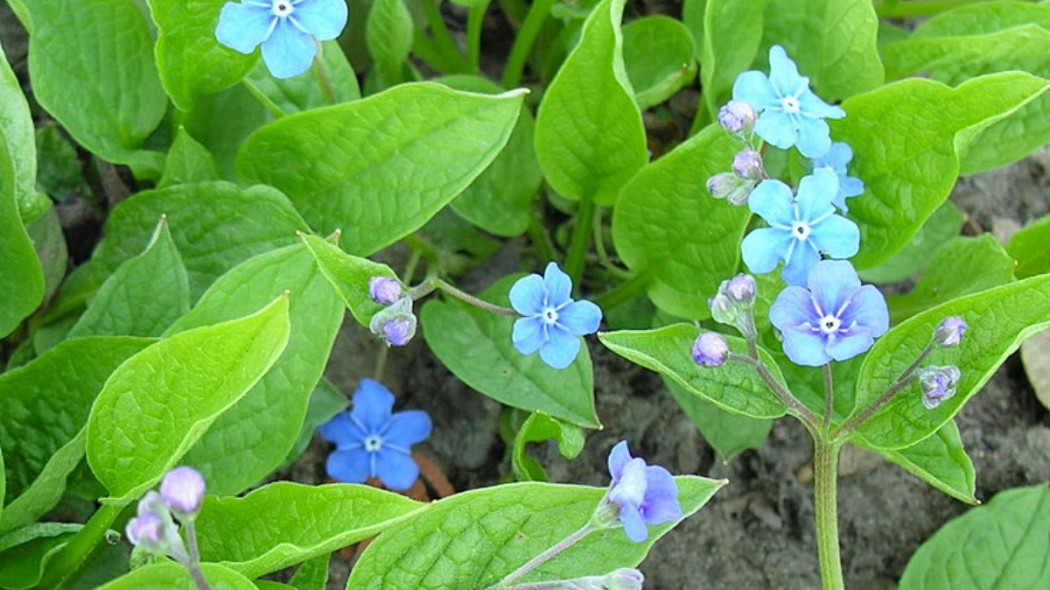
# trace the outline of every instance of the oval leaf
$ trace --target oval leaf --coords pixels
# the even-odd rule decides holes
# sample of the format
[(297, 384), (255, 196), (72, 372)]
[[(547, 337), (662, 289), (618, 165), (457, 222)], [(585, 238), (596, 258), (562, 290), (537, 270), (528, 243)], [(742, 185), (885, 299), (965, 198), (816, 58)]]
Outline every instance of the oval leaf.
[[(8, 335), (28, 316), (37, 308), (44, 296), (45, 286), (43, 271), (38, 256), (22, 222), (16, 200), (14, 162), (10, 157), (2, 128), (0, 128), (0, 292), (5, 293), (0, 300), (0, 338)], [(6, 122), (0, 112), (0, 123)], [(6, 59), (0, 53), (0, 60)]]
[(373, 315), (384, 307), (372, 300), (369, 291), (369, 281), (373, 276), (397, 278), (395, 274), (388, 266), (363, 258), (347, 254), (336, 245), (315, 236), (301, 234), (300, 238), (315, 260), (321, 272), (338, 294), (347, 308), (362, 326), (368, 326)]
[(639, 109), (644, 110), (663, 102), (694, 80), (697, 72), (697, 65), (694, 58), (696, 51), (691, 33), (682, 22), (666, 16), (657, 15), (636, 19), (623, 27), (623, 57), (625, 66)]
[[(26, 99), (22, 92), (20, 83), (9, 65), (7, 56), (0, 45), (0, 143), (6, 144), (5, 157), (10, 158), (11, 170), (0, 173), (0, 178), (7, 177), (12, 178), (14, 198), (23, 220), (27, 222), (31, 221), (37, 208), (42, 204), (38, 202), (36, 190), (37, 168), (37, 154), (33, 119)], [(0, 218), (6, 221), (9, 217), (5, 212)], [(0, 336), (7, 334), (0, 330)], [(1, 253), (7, 248), (0, 248)]]

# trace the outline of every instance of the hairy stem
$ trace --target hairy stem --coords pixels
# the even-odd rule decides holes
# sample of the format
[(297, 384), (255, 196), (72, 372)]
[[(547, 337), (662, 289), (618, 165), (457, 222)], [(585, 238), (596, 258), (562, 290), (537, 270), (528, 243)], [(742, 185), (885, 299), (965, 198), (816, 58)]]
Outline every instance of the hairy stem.
[(838, 459), (841, 443), (830, 442), (820, 435), (814, 435), (814, 491), (816, 530), (822, 586), (824, 590), (844, 590), (844, 585), (841, 564), (837, 517), (837, 475)]
[(833, 436), (833, 440), (842, 440), (858, 428), (866, 421), (889, 402), (910, 383), (920, 365), (929, 355), (933, 349), (932, 343), (926, 347), (918, 356), (882, 394), (873, 402), (837, 429)]
[(812, 411), (803, 404), (788, 390), (782, 386), (758, 355), (757, 348), (753, 340), (748, 340), (749, 355), (747, 356), (731, 353), (727, 356), (727, 360), (751, 365), (778, 399), (788, 408), (789, 412), (801, 421), (808, 430), (814, 433), (819, 426), (819, 421)]
[(596, 529), (590, 522), (555, 545), (544, 551), (486, 590), (495, 590), (509, 588), (515, 581), (520, 579), (547, 561), (564, 551), (584, 538)]
[(534, 0), (516, 37), (505, 66), (502, 82), (504, 87), (508, 89), (516, 87), (520, 84), (526, 63), (536, 40), (547, 18), (555, 0)]
[(483, 310), (498, 314), (515, 318), (523, 317), (519, 313), (512, 309), (496, 305), (482, 300), (459, 289), (439, 278), (433, 277), (410, 289), (408, 295), (415, 301), (431, 293), (436, 290), (440, 290), (451, 296)]
[(184, 527), (189, 554), (186, 566), (199, 590), (213, 590), (204, 576), (200, 566), (200, 556), (194, 523), (192, 519), (184, 523)]

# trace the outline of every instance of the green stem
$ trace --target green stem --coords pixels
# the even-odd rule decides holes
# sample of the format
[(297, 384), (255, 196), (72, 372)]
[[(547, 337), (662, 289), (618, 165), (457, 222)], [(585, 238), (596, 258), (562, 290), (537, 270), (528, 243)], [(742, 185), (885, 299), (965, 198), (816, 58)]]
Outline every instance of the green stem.
[(556, 255), (555, 248), (551, 239), (542, 223), (540, 218), (541, 214), (537, 211), (531, 219), (528, 229), (529, 234), (532, 242), (537, 251), (537, 255), (541, 261), (552, 261), (556, 260)]
[(816, 530), (822, 586), (824, 590), (844, 590), (844, 583), (841, 565), (837, 516), (837, 467), (841, 443), (829, 442), (821, 435), (814, 433), (814, 493)]
[(338, 103), (332, 82), (325, 65), (322, 60), (323, 46), (318, 42), (318, 50), (312, 65), (312, 69), (315, 77), (327, 101), (330, 105), (334, 105)]
[(603, 267), (616, 277), (622, 280), (627, 280), (633, 277), (634, 273), (619, 267), (613, 263), (606, 249), (603, 228), (603, 207), (596, 207), (594, 212), (593, 237), (595, 248), (599, 263)]
[(46, 589), (60, 588), (65, 581), (75, 576), (79, 570), (112, 525), (122, 513), (126, 506), (115, 504), (103, 504), (88, 521), (48, 563), (47, 568), (37, 588)]
[(526, 16), (527, 10), (523, 0), (498, 0), (500, 5), (501, 10), (514, 30), (520, 30), (521, 25)]
[(605, 311), (612, 309), (632, 299), (644, 291), (648, 286), (653, 275), (649, 272), (640, 272), (611, 290), (604, 293), (594, 298), (594, 302)]
[(877, 16), (885, 18), (903, 18), (936, 15), (952, 9), (987, 0), (931, 0), (909, 1), (894, 1), (887, 0), (880, 2), (874, 2), (874, 6)]
[(510, 587), (514, 581), (520, 579), (547, 561), (564, 551), (584, 538), (596, 529), (589, 521), (588, 523), (555, 545), (549, 548), (492, 586), (487, 590), (493, 590)]
[(565, 264), (565, 271), (571, 278), (574, 286), (579, 289), (581, 282), (586, 255), (590, 244), (592, 227), (594, 222), (595, 203), (590, 195), (584, 195), (580, 202), (576, 217), (576, 222), (570, 242)]
[(514, 318), (519, 318), (523, 316), (512, 309), (500, 306), (484, 301), (457, 288), (437, 277), (433, 277), (409, 290), (408, 295), (414, 301), (426, 296), (436, 290), (440, 290), (453, 297), (486, 311)]
[(516, 37), (505, 67), (502, 82), (505, 89), (514, 88), (520, 84), (523, 74), (525, 65), (532, 51), (533, 46), (556, 0), (534, 0)]
[(800, 401), (787, 389), (779, 382), (758, 355), (757, 348), (753, 341), (749, 340), (748, 344), (749, 352), (748, 356), (731, 353), (727, 356), (727, 360), (751, 365), (778, 399), (786, 406), (791, 414), (801, 421), (806, 428), (812, 433), (817, 432), (819, 423), (814, 413)]
[(929, 344), (920, 354), (880, 396), (873, 402), (838, 428), (832, 436), (833, 440), (843, 440), (889, 402), (910, 383), (917, 369), (933, 350), (933, 345)]
[(481, 36), (486, 12), (491, 0), (484, 0), (471, 6), (468, 13), (467, 26), (467, 39), (468, 61), (473, 73), (480, 73), (480, 52)]
[(436, 44), (436, 48), (448, 62), (458, 64), (457, 70), (460, 74), (465, 70), (463, 62), (463, 56), (451, 35), (435, 0), (424, 0), (422, 3), (427, 23)]

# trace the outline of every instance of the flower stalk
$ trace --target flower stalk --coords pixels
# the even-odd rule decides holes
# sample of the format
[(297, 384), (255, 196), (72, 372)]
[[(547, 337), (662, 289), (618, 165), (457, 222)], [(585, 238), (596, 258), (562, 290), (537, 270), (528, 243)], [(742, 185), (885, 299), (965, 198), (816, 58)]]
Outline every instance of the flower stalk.
[(814, 435), (814, 493), (816, 529), (819, 563), (823, 590), (844, 590), (844, 585), (841, 564), (837, 516), (837, 476), (838, 458), (842, 443), (827, 440), (821, 435)]

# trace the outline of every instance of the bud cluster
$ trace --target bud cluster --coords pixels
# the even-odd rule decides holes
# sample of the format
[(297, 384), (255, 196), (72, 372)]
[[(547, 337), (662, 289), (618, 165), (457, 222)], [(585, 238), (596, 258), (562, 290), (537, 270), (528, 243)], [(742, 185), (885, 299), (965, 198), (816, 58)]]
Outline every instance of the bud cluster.
[(719, 323), (733, 326), (746, 338), (751, 339), (757, 336), (753, 313), (757, 290), (757, 286), (753, 276), (745, 274), (740, 274), (733, 278), (722, 282), (715, 296), (708, 301), (714, 320)]
[(132, 544), (151, 554), (158, 555), (168, 555), (185, 565), (190, 562), (175, 517), (183, 524), (191, 524), (200, 512), (205, 494), (205, 482), (200, 473), (189, 467), (183, 466), (170, 470), (161, 481), (160, 492), (150, 491), (139, 502), (136, 516), (128, 522), (125, 532), (127, 537)]
[(386, 307), (374, 315), (369, 326), (372, 333), (381, 338), (390, 346), (405, 346), (415, 335), (417, 324), (417, 319), (412, 311), (413, 301), (411, 297), (405, 293), (400, 282), (396, 278), (377, 276), (369, 279), (369, 295), (373, 301)]

